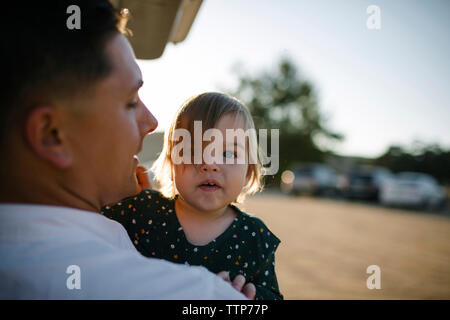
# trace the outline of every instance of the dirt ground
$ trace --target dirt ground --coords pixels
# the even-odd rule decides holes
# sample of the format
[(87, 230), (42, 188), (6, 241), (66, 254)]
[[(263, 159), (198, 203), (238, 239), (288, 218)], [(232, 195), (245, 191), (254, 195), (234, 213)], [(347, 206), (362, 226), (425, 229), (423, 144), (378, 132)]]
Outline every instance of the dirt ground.
[[(247, 199), (241, 207), (248, 212), (259, 216), (273, 232), (280, 238), (281, 242), (276, 254), (276, 268), (280, 289), (286, 299), (450, 299), (450, 217), (446, 215), (438, 215), (335, 200), (306, 197), (293, 197), (280, 194), (261, 194)], [(381, 271), (381, 289), (368, 289), (366, 285), (367, 278), (372, 274), (365, 273), (369, 265), (378, 265)]]

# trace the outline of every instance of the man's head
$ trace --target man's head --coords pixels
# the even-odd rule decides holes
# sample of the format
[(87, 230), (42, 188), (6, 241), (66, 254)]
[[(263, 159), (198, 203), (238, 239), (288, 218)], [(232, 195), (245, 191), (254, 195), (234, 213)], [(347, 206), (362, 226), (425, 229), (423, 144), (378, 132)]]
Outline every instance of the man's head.
[[(11, 30), (2, 43), (2, 80), (0, 137), (1, 177), (10, 181), (11, 185), (7, 191), (5, 185), (0, 192), (1, 201), (12, 201), (57, 204), (93, 210), (97, 210), (103, 205), (133, 194), (137, 188), (135, 173), (136, 160), (132, 157), (141, 150), (143, 137), (156, 128), (158, 122), (139, 99), (138, 90), (142, 83), (142, 77), (129, 44), (118, 28), (121, 18), (107, 1), (94, 0), (80, 1), (55, 0), (38, 2), (30, 7), (10, 10), (4, 29)], [(69, 30), (66, 22), (71, 15), (66, 9), (75, 3), (80, 9), (80, 29)]]

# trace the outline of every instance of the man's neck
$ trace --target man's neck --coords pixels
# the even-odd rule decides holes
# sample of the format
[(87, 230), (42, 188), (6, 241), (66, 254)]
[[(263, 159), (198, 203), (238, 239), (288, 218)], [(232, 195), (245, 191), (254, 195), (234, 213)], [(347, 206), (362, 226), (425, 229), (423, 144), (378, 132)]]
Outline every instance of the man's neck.
[(37, 178), (24, 180), (22, 175), (17, 173), (13, 174), (1, 174), (0, 179), (2, 181), (9, 181), (9, 183), (3, 183), (0, 187), (0, 203), (21, 203), (47, 205), (61, 206), (74, 208), (89, 211), (96, 212), (100, 212), (100, 206), (96, 205), (89, 200), (62, 185), (57, 184), (55, 180), (49, 179), (41, 180)]

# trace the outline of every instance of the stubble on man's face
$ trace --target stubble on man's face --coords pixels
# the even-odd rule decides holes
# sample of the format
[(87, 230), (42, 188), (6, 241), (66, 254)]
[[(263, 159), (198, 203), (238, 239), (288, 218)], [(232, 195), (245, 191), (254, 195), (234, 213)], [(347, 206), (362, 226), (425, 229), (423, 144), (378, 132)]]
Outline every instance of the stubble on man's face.
[[(100, 206), (118, 201), (135, 193), (137, 189), (137, 181), (135, 173), (136, 163), (134, 156), (141, 150), (143, 139), (149, 128), (153, 130), (157, 122), (138, 98), (138, 91), (142, 82), (140, 70), (135, 61), (132, 50), (126, 39), (121, 35), (116, 35), (108, 44), (105, 51), (112, 64), (112, 73), (97, 85), (94, 96), (87, 105), (83, 106), (83, 110), (77, 118), (72, 143), (75, 147), (77, 163), (75, 169), (83, 176), (81, 184), (86, 191), (85, 196), (90, 197), (89, 192), (97, 197), (93, 201), (99, 203)], [(138, 101), (136, 107), (130, 107), (130, 103)]]

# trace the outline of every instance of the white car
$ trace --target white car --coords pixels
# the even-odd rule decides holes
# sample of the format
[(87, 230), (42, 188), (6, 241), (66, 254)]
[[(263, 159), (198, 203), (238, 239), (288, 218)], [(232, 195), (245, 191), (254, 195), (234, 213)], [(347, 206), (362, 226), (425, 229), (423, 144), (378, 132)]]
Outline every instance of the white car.
[(425, 173), (409, 172), (401, 172), (386, 182), (381, 186), (380, 201), (383, 205), (405, 206), (418, 207), (428, 209), (435, 209), (444, 204), (446, 198), (444, 190), (433, 177)]

